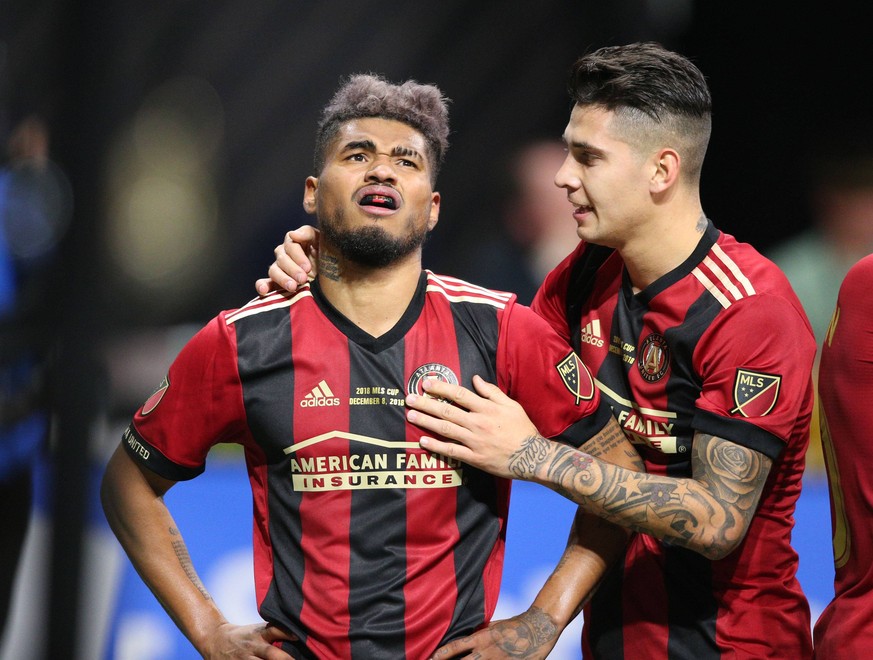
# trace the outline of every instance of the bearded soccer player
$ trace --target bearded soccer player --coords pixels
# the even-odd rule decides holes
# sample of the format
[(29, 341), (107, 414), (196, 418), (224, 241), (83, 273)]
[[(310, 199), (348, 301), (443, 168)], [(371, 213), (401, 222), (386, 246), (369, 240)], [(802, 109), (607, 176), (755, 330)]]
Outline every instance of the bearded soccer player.
[(815, 625), (815, 657), (819, 660), (864, 657), (873, 647), (873, 627), (870, 622), (873, 609), (873, 528), (870, 523), (870, 512), (873, 507), (873, 481), (869, 476), (873, 458), (873, 444), (859, 432), (857, 421), (865, 418), (873, 395), (873, 302), (870, 295), (870, 286), (873, 281), (873, 254), (862, 259), (849, 270), (840, 288), (836, 309), (823, 344), (819, 373), (820, 419), (822, 440), (830, 490), (835, 574), (834, 587), (835, 594)]
[[(434, 397), (408, 396), (411, 421), (457, 442), (423, 438), (423, 446), (502, 476), (541, 482), (577, 502), (583, 510), (636, 531), (620, 565), (609, 573), (585, 611), (582, 648), (585, 658), (627, 660), (762, 658), (810, 659), (812, 653), (809, 606), (796, 578), (798, 556), (790, 545), (794, 509), (800, 492), (813, 400), (811, 373), (816, 346), (807, 317), (784, 275), (752, 247), (719, 230), (702, 211), (699, 184), (711, 128), (711, 97), (703, 74), (689, 59), (650, 42), (603, 48), (580, 58), (573, 66), (568, 88), (574, 105), (563, 136), (569, 152), (554, 181), (566, 191), (581, 244), (546, 278), (532, 306), (570, 343), (593, 372), (604, 398), (646, 462), (647, 475), (633, 474), (572, 449), (545, 441), (520, 407), (498, 389), (477, 378), (472, 389), (434, 381), (424, 388)], [(441, 648), (439, 658), (470, 652), (520, 652), (514, 619)], [(295, 240), (304, 242), (312, 236), (301, 231), (285, 240), (269, 273), (274, 282), (287, 288), (308, 264)]]
[[(510, 482), (420, 449), (421, 430), (405, 420), (405, 397), (433, 379), (471, 387), (473, 374), (485, 374), (523, 404), (546, 435), (639, 470), (640, 460), (604, 405), (589, 373), (559, 336), (511, 294), (492, 291), (421, 269), (421, 246), (438, 219), (440, 196), (433, 188), (449, 135), (446, 102), (437, 87), (409, 82), (397, 86), (375, 76), (354, 76), (341, 87), (323, 113), (316, 140), (315, 173), (305, 183), (303, 208), (316, 216), (323, 235), (317, 278), (292, 293), (274, 293), (217, 316), (182, 349), (157, 393), (138, 411), (106, 469), (101, 497), (109, 522), (141, 576), (200, 653), (207, 657), (322, 658), (424, 658), (448, 641), (484, 628), (494, 610), (501, 575)], [(242, 444), (253, 490), (256, 596), (264, 624), (237, 626), (227, 622), (197, 578), (180, 535), (161, 497), (175, 483), (201, 474), (209, 448), (222, 441)], [(563, 562), (561, 586), (535, 605), (572, 619), (576, 602), (589, 593), (627, 541), (627, 531), (580, 514)]]

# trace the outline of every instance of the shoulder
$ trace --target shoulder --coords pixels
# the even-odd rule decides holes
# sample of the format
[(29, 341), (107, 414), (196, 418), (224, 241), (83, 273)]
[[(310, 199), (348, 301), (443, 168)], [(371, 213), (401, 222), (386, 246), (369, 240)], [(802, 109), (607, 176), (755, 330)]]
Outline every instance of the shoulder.
[(436, 296), (444, 299), (451, 303), (461, 303), (490, 306), (501, 310), (515, 303), (516, 295), (512, 293), (483, 287), (455, 277), (436, 274), (431, 271), (426, 270), (427, 280), (426, 289), (428, 296)]
[(231, 326), (245, 319), (286, 309), (304, 300), (312, 300), (312, 294), (309, 283), (300, 287), (296, 292), (292, 293), (285, 291), (276, 291), (264, 296), (260, 296), (251, 300), (240, 308), (222, 312), (219, 316), (220, 321), (226, 325)]
[(800, 311), (802, 307), (785, 274), (774, 262), (760, 253), (750, 244), (737, 241), (732, 235), (722, 233), (700, 266), (701, 270), (705, 271), (716, 288), (730, 294), (734, 300), (759, 296), (772, 296), (783, 299)]
[(858, 291), (867, 291), (873, 281), (873, 253), (861, 259), (852, 266), (847, 273), (844, 279), (843, 285), (847, 290)]

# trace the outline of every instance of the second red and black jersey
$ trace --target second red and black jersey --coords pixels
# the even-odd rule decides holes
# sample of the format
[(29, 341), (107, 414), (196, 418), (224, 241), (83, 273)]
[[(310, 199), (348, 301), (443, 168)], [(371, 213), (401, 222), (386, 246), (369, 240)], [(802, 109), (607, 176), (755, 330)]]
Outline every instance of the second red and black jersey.
[[(634, 536), (622, 565), (612, 570), (585, 613), (585, 656), (598, 659), (749, 658), (780, 657), (809, 658), (811, 649), (808, 605), (795, 576), (798, 559), (790, 544), (794, 507), (800, 491), (813, 399), (811, 372), (816, 343), (802, 308), (783, 274), (759, 253), (709, 225), (692, 256), (639, 293), (633, 289), (618, 253), (601, 254), (587, 277), (578, 277), (580, 264), (593, 257), (584, 243), (548, 276), (533, 305), (568, 341), (576, 331), (579, 355), (595, 375), (600, 391), (646, 463), (647, 471), (673, 477), (692, 477), (691, 455), (695, 432), (710, 434), (759, 451), (774, 462), (746, 539), (724, 560), (712, 561), (690, 550), (668, 545), (646, 534)], [(583, 296), (577, 328), (569, 328), (567, 303)], [(682, 494), (664, 491), (665, 502)]]
[(293, 295), (278, 293), (217, 317), (183, 349), (158, 392), (139, 411), (125, 437), (130, 454), (164, 477), (176, 480), (193, 477), (203, 469), (207, 453), (216, 442), (238, 442), (244, 446), (254, 499), (256, 593), (262, 617), (301, 637), (299, 643), (283, 647), (297, 657), (346, 658), (424, 658), (445, 642), (485, 626), (495, 608), (502, 569), (509, 482), (422, 450), (418, 442), (423, 431), (405, 422), (405, 394), (422, 392), (422, 381), (433, 378), (470, 387), (475, 373), (496, 384), (522, 404), (543, 434), (577, 446), (603, 427), (610, 415), (585, 367), (547, 323), (507, 295), (425, 272), (412, 303), (394, 329), (374, 339), (335, 310), (314, 283)]
[(864, 423), (873, 398), (873, 299), (870, 294), (873, 277), (873, 254), (862, 259), (849, 270), (841, 286), (833, 318), (823, 343), (819, 379), (821, 437), (830, 491), (833, 551), (835, 574), (833, 599), (824, 610), (815, 626), (815, 657), (819, 660), (866, 657), (873, 648), (873, 528), (871, 521), (873, 506), (873, 480), (870, 475), (873, 464), (873, 444)]

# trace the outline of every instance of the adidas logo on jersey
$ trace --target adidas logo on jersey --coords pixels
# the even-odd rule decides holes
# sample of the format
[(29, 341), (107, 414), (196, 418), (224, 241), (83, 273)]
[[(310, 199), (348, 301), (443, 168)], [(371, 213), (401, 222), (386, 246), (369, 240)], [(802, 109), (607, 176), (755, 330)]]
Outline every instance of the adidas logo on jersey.
[(336, 406), (340, 405), (340, 399), (336, 397), (327, 384), (325, 380), (322, 381), (308, 393), (300, 403), (301, 407), (309, 407)]
[(604, 344), (601, 334), (600, 320), (595, 318), (584, 326), (582, 329), (580, 338), (582, 343), (587, 343), (597, 347), (602, 347)]

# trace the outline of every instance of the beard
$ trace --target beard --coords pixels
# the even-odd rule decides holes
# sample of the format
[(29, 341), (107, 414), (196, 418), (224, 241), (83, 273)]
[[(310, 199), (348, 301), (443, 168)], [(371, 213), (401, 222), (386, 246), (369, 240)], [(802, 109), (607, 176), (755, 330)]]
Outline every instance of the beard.
[(340, 209), (327, 218), (319, 218), (319, 227), (325, 240), (337, 249), (342, 257), (358, 265), (370, 268), (383, 268), (399, 261), (423, 246), (429, 234), (426, 223), (418, 216), (410, 217), (406, 224), (404, 234), (398, 237), (392, 236), (377, 223), (354, 229), (344, 228), (344, 211)]

